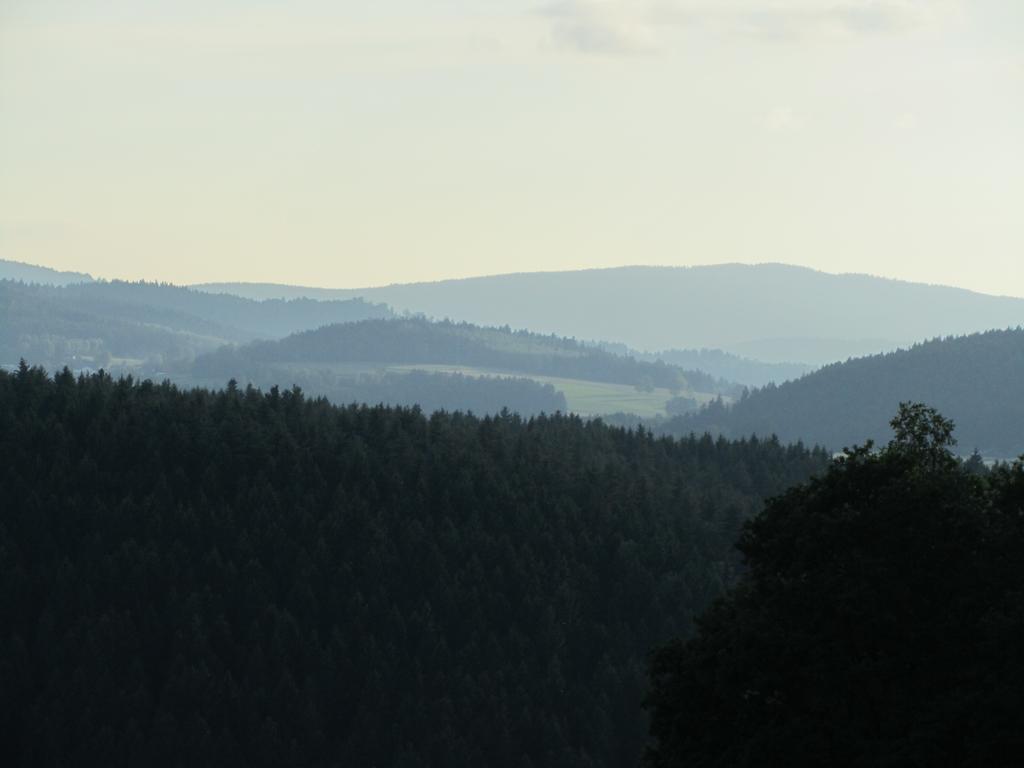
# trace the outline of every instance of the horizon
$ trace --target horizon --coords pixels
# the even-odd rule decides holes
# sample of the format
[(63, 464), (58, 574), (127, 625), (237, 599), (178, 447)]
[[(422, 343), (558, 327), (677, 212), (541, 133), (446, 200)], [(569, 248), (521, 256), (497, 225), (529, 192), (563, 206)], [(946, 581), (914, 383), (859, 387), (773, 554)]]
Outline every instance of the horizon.
[(211, 286), (236, 284), (261, 285), (275, 285), (322, 290), (343, 290), (347, 291), (368, 290), (404, 285), (419, 285), (527, 275), (550, 274), (564, 274), (597, 271), (608, 271), (632, 269), (678, 269), (682, 270), (724, 267), (779, 267), (805, 270), (834, 277), (860, 277), (885, 281), (965, 291), (996, 298), (1024, 299), (1024, 295), (990, 292), (953, 284), (916, 280), (858, 271), (833, 271), (826, 269), (778, 261), (745, 262), (741, 261), (725, 261), (691, 264), (670, 264), (636, 263), (592, 267), (522, 270), (504, 272), (473, 274), (455, 277), (442, 277), (434, 279), (353, 286), (311, 285), (303, 284), (238, 280), (228, 280), (181, 284), (187, 287)]
[(306, 283), (236, 279), (215, 280), (198, 282), (179, 282), (161, 278), (135, 278), (117, 275), (102, 275), (86, 270), (62, 270), (52, 266), (18, 261), (14, 259), (1, 259), (29, 267), (70, 272), (80, 272), (95, 280), (110, 282), (120, 281), (129, 282), (163, 283), (190, 288), (229, 285), (277, 286), (328, 291), (348, 291), (371, 290), (407, 285), (420, 285), (541, 274), (564, 274), (595, 271), (607, 271), (631, 269), (704, 269), (720, 267), (779, 267), (805, 270), (834, 277), (858, 277), (938, 288), (960, 290), (995, 298), (1024, 299), (1024, 294), (1020, 295), (979, 290), (960, 285), (914, 280), (880, 274), (852, 271), (837, 272), (825, 269), (777, 261), (748, 262), (730, 261), (712, 263), (678, 264), (649, 264), (637, 263), (593, 267), (523, 270), (465, 275), (413, 281), (401, 281), (364, 285), (310, 284)]
[(586, 0), (498, 3), (389, 0), (365, 9), (305, 0), (282, 6), (226, 0), (160, 0), (142, 7), (127, 1), (11, 0), (0, 15), (0, 257), (105, 276), (192, 283), (232, 281), (363, 287), (518, 272), (604, 268), (641, 262), (676, 266), (773, 261), (838, 273), (859, 273), (1024, 297), (1024, 224), (1016, 202), (1024, 197), (1024, 6), (1014, 0), (790, 0), (668, 1)]

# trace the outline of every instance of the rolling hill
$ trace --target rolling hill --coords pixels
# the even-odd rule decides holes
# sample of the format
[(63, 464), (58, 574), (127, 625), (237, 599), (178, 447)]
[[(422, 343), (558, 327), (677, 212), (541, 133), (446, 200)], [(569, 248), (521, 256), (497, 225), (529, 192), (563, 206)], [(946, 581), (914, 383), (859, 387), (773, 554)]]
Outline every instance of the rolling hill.
[(799, 377), (813, 370), (815, 366), (799, 363), (764, 362), (718, 349), (672, 349), (655, 352), (642, 352), (621, 344), (601, 343), (600, 347), (614, 353), (631, 356), (641, 360), (658, 361), (688, 369), (699, 370), (713, 376), (747, 386), (758, 387), (773, 383), (779, 384)]
[(988, 457), (1011, 458), (1024, 453), (1024, 329), (1018, 328), (931, 340), (906, 349), (830, 365), (797, 380), (757, 390), (729, 407), (715, 403), (698, 413), (673, 420), (661, 428), (671, 434), (709, 431), (726, 435), (776, 434), (784, 441), (802, 440), (838, 450), (870, 437), (880, 442), (889, 434), (888, 420), (901, 401), (917, 401), (933, 406), (956, 423), (961, 454), (976, 450)]
[(5, 280), (19, 281), (32, 284), (61, 286), (71, 284), (92, 282), (93, 278), (90, 274), (66, 271), (61, 271), (45, 267), (14, 261), (0, 259), (0, 281)]
[(905, 282), (863, 275), (833, 274), (781, 264), (744, 265), (732, 264), (700, 267), (637, 267), (561, 272), (515, 274), (338, 291), (268, 285), (224, 284), (196, 287), (263, 298), (301, 296), (342, 298), (356, 296), (436, 318), (448, 317), (486, 325), (510, 325), (544, 333), (621, 343), (640, 350), (687, 349), (720, 349), (766, 362), (790, 362), (819, 365), (898, 348), (924, 339), (1015, 326), (1024, 322), (1024, 299), (991, 296), (955, 288)]
[[(409, 404), (426, 395), (427, 382), (421, 381), (418, 389), (394, 400), (374, 394), (373, 383), (385, 394), (410, 373), (470, 377), (480, 380), (526, 379), (561, 392), (570, 411), (590, 416), (626, 411), (646, 417), (664, 413), (668, 402), (678, 397), (677, 408), (684, 400), (694, 407), (720, 394), (739, 395), (739, 387), (697, 371), (689, 371), (660, 362), (640, 361), (567, 339), (502, 328), (481, 327), (466, 323), (434, 322), (416, 316), (333, 325), (302, 332), (280, 340), (258, 342), (240, 347), (226, 347), (198, 358), (191, 367), (192, 383), (213, 384), (234, 377), (264, 386), (297, 384), (308, 391), (326, 395), (338, 403), (361, 399)], [(496, 399), (492, 411), (511, 404)]]
[(387, 308), (357, 300), (317, 301), (311, 299), (255, 301), (234, 296), (219, 296), (171, 285), (142, 283), (104, 282), (50, 286), (0, 280), (0, 364), (11, 366), (21, 358), (56, 369), (65, 365), (75, 368), (101, 367), (162, 369), (170, 361), (185, 359), (228, 343), (240, 343), (260, 338), (284, 336), (299, 329), (328, 323), (388, 316)]

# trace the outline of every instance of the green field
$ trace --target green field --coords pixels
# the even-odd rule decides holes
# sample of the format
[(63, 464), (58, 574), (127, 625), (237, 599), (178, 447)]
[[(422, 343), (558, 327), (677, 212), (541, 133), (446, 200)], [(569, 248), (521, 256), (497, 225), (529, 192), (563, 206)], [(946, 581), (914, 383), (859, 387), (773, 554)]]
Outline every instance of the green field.
[[(467, 367), (439, 365), (407, 365), (403, 366), (391, 366), (388, 370), (399, 371), (423, 370), (434, 372), (457, 373), (472, 376), (510, 376), (528, 378), (543, 383), (548, 383), (564, 394), (570, 411), (586, 416), (604, 415), (621, 412), (635, 414), (645, 418), (665, 414), (665, 402), (674, 396), (668, 389), (656, 388), (650, 391), (641, 391), (630, 385), (551, 377), (511, 371), (499, 371)], [(701, 404), (714, 399), (714, 394), (684, 391), (677, 394), (693, 397)]]
[[(665, 403), (675, 395), (667, 389), (657, 388), (645, 392), (630, 385), (546, 376), (510, 370), (500, 370), (441, 364), (416, 364), (390, 365), (378, 363), (304, 363), (275, 365), (283, 371), (291, 370), (297, 373), (306, 370), (330, 371), (343, 378), (357, 376), (361, 374), (406, 373), (417, 370), (435, 373), (450, 373), (476, 377), (502, 377), (525, 378), (551, 385), (565, 396), (569, 411), (584, 416), (598, 416), (619, 413), (629, 413), (645, 418), (666, 414)], [(700, 405), (716, 398), (717, 394), (684, 390), (674, 394), (695, 398)], [(190, 377), (186, 377), (188, 385), (201, 386), (221, 386), (223, 382)]]

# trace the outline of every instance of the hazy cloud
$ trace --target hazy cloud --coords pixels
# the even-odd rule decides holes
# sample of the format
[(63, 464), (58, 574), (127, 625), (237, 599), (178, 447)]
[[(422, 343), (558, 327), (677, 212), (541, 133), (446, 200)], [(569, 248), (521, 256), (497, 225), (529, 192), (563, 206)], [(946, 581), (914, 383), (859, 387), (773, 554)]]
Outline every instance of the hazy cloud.
[(962, 0), (720, 0), (713, 2), (706, 0), (559, 0), (543, 7), (540, 13), (550, 21), (551, 38), (555, 44), (587, 53), (610, 54), (631, 54), (656, 51), (668, 44), (667, 33), (691, 25), (710, 25), (729, 31), (776, 39), (815, 37), (831, 35), (857, 36), (904, 32), (935, 21), (955, 10)]
[(627, 55), (650, 52), (657, 49), (657, 25), (650, 23), (654, 20), (632, 4), (610, 0), (602, 1), (582, 0), (566, 0), (544, 6), (541, 13), (550, 20), (552, 41), (557, 45), (586, 53)]

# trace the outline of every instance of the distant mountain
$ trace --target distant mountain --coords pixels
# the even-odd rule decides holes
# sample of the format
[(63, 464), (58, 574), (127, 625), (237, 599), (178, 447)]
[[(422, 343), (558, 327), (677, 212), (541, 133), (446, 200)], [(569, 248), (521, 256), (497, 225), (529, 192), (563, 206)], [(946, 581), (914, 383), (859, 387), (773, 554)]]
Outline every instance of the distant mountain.
[(716, 404), (693, 415), (671, 421), (661, 430), (676, 435), (707, 431), (725, 435), (776, 434), (784, 441), (802, 440), (838, 450), (869, 438), (882, 442), (889, 436), (888, 421), (901, 401), (925, 402), (956, 422), (960, 452), (969, 453), (975, 448), (987, 457), (1011, 458), (1024, 453), (1024, 329), (1019, 328), (930, 341), (904, 350), (834, 364), (783, 385), (761, 388), (730, 407)]
[[(493, 388), (494, 399), (487, 404), (477, 399), (475, 410), (495, 411), (516, 405), (509, 398), (509, 379), (529, 380), (563, 396), (557, 408), (592, 414), (642, 410), (650, 414), (692, 408), (716, 394), (739, 395), (738, 386), (700, 373), (659, 362), (640, 361), (568, 339), (503, 328), (489, 328), (463, 323), (429, 321), (424, 318), (408, 317), (333, 325), (302, 332), (280, 340), (258, 342), (240, 347), (226, 347), (198, 358), (190, 368), (194, 383), (217, 383), (234, 377), (263, 386), (296, 384), (313, 393), (326, 395), (336, 402), (367, 401), (469, 408), (430, 392), (451, 385), (422, 375), (439, 374), (479, 380), (481, 389)], [(549, 409), (553, 401), (528, 393), (523, 395), (532, 405), (524, 413)], [(417, 373), (416, 386), (402, 386), (410, 373)], [(504, 382), (501, 389), (489, 386), (489, 381)], [(467, 390), (467, 382), (459, 379), (457, 385)]]
[(799, 377), (813, 370), (813, 366), (801, 363), (780, 362), (768, 363), (715, 349), (685, 350), (672, 349), (654, 353), (652, 357), (681, 367), (699, 369), (711, 375), (749, 386), (762, 386), (773, 382), (779, 384)]
[[(188, 286), (193, 289), (215, 294), (224, 294), (238, 296), (255, 300), (310, 298), (320, 300), (335, 300), (348, 297), (352, 294), (362, 294), (360, 289), (329, 288), (270, 283), (240, 282), (216, 282), (195, 284)], [(382, 288), (367, 288), (366, 290), (378, 291)]]
[(229, 338), (240, 341), (281, 338), (295, 332), (335, 323), (391, 316), (390, 310), (384, 305), (370, 304), (357, 297), (328, 300), (318, 300), (305, 298), (254, 300), (227, 294), (220, 295), (164, 283), (103, 281), (68, 287), (65, 295), (89, 302), (119, 302), (152, 309), (181, 312), (231, 330)]
[(217, 296), (175, 286), (139, 283), (99, 282), (61, 286), (34, 285), (11, 281), (0, 281), (0, 364), (11, 365), (21, 358), (56, 369), (66, 365), (74, 369), (108, 367), (123, 369), (148, 368), (162, 369), (170, 361), (187, 359), (230, 342), (241, 343), (259, 338), (284, 336), (300, 328), (388, 315), (387, 308), (357, 300), (323, 302), (308, 300), (258, 302), (233, 296)]
[(733, 264), (701, 267), (635, 267), (567, 272), (529, 273), (338, 291), (266, 285), (222, 284), (196, 287), (258, 297), (302, 295), (339, 298), (356, 296), (437, 318), (448, 317), (486, 325), (508, 325), (565, 336), (622, 343), (641, 350), (716, 348), (767, 362), (793, 362), (818, 365), (868, 353), (886, 351), (927, 338), (1016, 326), (1024, 321), (1024, 299), (991, 296), (960, 289), (898, 281), (863, 275), (837, 275), (781, 264), (746, 265)]
[(659, 361), (689, 369), (700, 370), (712, 376), (746, 386), (759, 387), (773, 382), (778, 384), (797, 378), (813, 370), (813, 366), (800, 363), (768, 363), (715, 349), (684, 350), (674, 349), (655, 352), (639, 352), (621, 344), (601, 343), (601, 347), (617, 354), (629, 355), (641, 360)]
[(200, 364), (219, 359), (286, 363), (305, 362), (411, 364), (447, 364), (640, 386), (648, 386), (682, 390), (697, 386), (707, 391), (729, 384), (716, 381), (699, 371), (688, 371), (660, 362), (647, 362), (586, 346), (574, 340), (502, 328), (484, 327), (448, 321), (435, 322), (422, 318), (394, 318), (328, 326), (295, 334), (282, 340), (258, 342), (241, 348), (225, 348), (196, 362)]
[(0, 259), (0, 280), (11, 280), (42, 285), (52, 285), (61, 286), (76, 283), (92, 282), (93, 278), (89, 274), (66, 271), (60, 271), (45, 267)]

